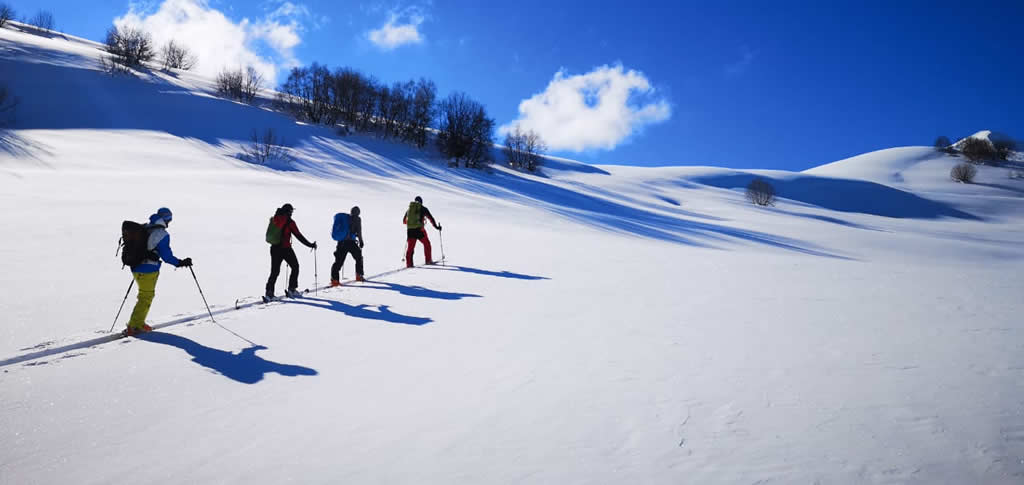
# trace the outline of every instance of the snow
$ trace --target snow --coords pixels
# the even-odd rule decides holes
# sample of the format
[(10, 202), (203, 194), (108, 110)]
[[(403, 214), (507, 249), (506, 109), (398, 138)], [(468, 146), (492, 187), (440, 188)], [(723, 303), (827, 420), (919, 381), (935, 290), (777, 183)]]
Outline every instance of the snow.
[[(297, 124), (271, 111), (218, 99), (202, 77), (151, 72), (133, 80), (98, 73), (89, 46), (2, 29), (0, 35), (0, 79), (22, 98), (14, 128), (0, 136), (0, 204), (9, 236), (1, 240), (0, 361), (40, 351), (45, 355), (2, 366), (0, 377), (0, 483), (454, 483), (1020, 483), (1024, 478), (1024, 342), (1020, 321), (1024, 268), (1024, 186), (996, 167), (980, 167), (979, 184), (953, 184), (947, 176), (955, 159), (921, 146), (883, 150), (798, 173), (701, 167), (597, 167), (555, 159), (541, 176), (494, 168), (490, 173), (450, 169), (433, 153), (359, 134), (340, 138), (327, 129)], [(331, 258), (330, 223), (335, 212), (361, 206), (368, 276), (401, 268), (405, 234), (399, 217), (417, 194), (442, 222), (447, 266), (415, 268), (289, 301), (222, 312), (210, 323), (190, 272), (164, 267), (150, 319), (153, 324), (193, 318), (146, 336), (47, 354), (106, 334), (130, 278), (113, 256), (122, 219), (141, 220), (162, 205), (176, 213), (169, 230), (175, 254), (194, 258), (196, 276), (215, 312), (260, 294), (268, 272), (263, 230), (275, 207), (291, 202), (301, 231), (322, 245), (316, 255), (297, 245), (302, 287), (326, 284)], [(252, 130), (268, 127), (286, 135), (296, 160), (287, 171), (241, 162), (237, 156)], [(782, 197), (775, 208), (754, 208), (744, 201), (743, 188), (754, 176), (771, 180)], [(430, 230), (436, 255), (441, 253), (439, 234)]]

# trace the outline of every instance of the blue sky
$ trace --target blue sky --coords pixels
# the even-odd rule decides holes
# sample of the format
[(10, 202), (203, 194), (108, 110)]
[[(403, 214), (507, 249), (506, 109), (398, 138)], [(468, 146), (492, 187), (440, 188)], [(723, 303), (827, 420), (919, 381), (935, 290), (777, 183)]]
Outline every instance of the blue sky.
[(1018, 86), (1024, 70), (1024, 36), (1019, 35), (1024, 3), (866, 2), (680, 2), (520, 1), (512, 3), (440, 0), (414, 3), (307, 0), (300, 1), (162, 0), (129, 3), (122, 0), (5, 0), (22, 15), (45, 7), (54, 13), (60, 30), (98, 40), (115, 19), (145, 22), (166, 37), (184, 29), (180, 15), (157, 15), (160, 10), (189, 9), (187, 41), (198, 42), (219, 26), (230, 25), (245, 38), (240, 46), (219, 47), (206, 56), (206, 65), (255, 59), (281, 74), (288, 64), (318, 62), (333, 66), (352, 66), (388, 83), (423, 76), (436, 81), (441, 95), (460, 89), (484, 104), (500, 126), (515, 123), (539, 130), (558, 155), (589, 162), (640, 165), (694, 164), (799, 170), (880, 148), (930, 143), (940, 134), (954, 139), (987, 128), (1023, 137), (1024, 96)]

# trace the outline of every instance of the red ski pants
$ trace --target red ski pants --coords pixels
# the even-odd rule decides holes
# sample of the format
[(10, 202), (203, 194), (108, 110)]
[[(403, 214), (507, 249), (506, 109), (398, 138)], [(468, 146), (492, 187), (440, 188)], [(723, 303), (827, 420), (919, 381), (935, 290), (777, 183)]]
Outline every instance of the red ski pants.
[(409, 229), (407, 232), (407, 240), (406, 261), (407, 267), (413, 267), (413, 257), (416, 241), (420, 241), (424, 245), (425, 260), (426, 264), (432, 262), (431, 251), (431, 245), (426, 232), (425, 228), (419, 228), (415, 229)]

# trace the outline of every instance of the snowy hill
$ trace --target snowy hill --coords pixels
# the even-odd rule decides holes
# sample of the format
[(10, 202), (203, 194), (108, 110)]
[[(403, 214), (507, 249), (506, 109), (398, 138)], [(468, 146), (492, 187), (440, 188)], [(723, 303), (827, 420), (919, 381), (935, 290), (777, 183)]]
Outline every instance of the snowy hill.
[[(1019, 319), (1024, 281), (1024, 185), (983, 166), (976, 185), (950, 183), (951, 158), (920, 146), (882, 150), (797, 173), (700, 167), (636, 168), (550, 159), (543, 177), (496, 168), (489, 172), (450, 169), (432, 150), (421, 150), (362, 134), (339, 138), (328, 128), (302, 125), (268, 109), (219, 99), (202, 76), (153, 72), (115, 79), (98, 71), (95, 45), (0, 29), (0, 80), (21, 98), (13, 130), (0, 132), (0, 204), (10, 235), (1, 241), (0, 410), (0, 483), (249, 483), (1020, 483), (1024, 470), (1024, 337)], [(274, 209), (287, 201), (296, 206), (295, 221), (320, 250), (299, 249), (301, 286), (324, 285), (331, 261), (331, 216), (357, 204), (362, 210), (368, 283), (353, 283), (286, 302), (247, 306), (261, 292), (269, 270), (264, 228)], [(189, 258), (218, 323), (211, 322), (189, 271), (164, 267), (150, 319), (160, 330), (139, 339), (105, 339), (130, 278), (113, 256), (122, 219), (142, 220), (161, 205), (173, 208), (172, 248)], [(421, 195), (442, 224), (447, 265), (399, 271), (406, 236), (400, 217), (414, 195)], [(271, 127), (285, 136), (296, 162), (286, 171), (252, 165), (237, 158), (252, 131)], [(742, 189), (754, 176), (771, 180), (782, 197), (776, 207), (756, 208), (745, 202)], [(441, 235), (431, 230), (436, 253), (441, 254)]]

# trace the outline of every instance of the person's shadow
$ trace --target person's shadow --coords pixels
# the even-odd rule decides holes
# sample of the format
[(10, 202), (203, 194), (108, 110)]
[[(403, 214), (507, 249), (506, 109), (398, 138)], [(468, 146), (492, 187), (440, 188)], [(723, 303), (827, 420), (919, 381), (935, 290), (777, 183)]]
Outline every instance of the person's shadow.
[(245, 349), (236, 354), (231, 352), (207, 347), (189, 339), (178, 335), (160, 332), (150, 332), (137, 336), (141, 340), (180, 348), (192, 356), (192, 360), (200, 365), (238, 382), (249, 384), (255, 384), (262, 380), (266, 373), (275, 372), (284, 376), (293, 377), (301, 375), (313, 376), (319, 374), (316, 370), (302, 366), (282, 364), (266, 360), (256, 355), (256, 351), (268, 349), (264, 346), (255, 345)]
[(391, 311), (388, 305), (379, 305), (376, 310), (372, 310), (370, 305), (363, 304), (355, 305), (349, 305), (338, 301), (304, 296), (298, 299), (284, 300), (286, 304), (292, 304), (305, 305), (328, 310), (336, 311), (352, 317), (376, 320), (415, 326), (424, 325), (433, 321), (430, 317), (417, 317), (399, 314)]
[(421, 269), (427, 269), (453, 271), (457, 271), (486, 276), (490, 276), (524, 280), (546, 280), (551, 279), (546, 277), (522, 274), (506, 271), (500, 271), (500, 272), (462, 266), (457, 266), (447, 265), (445, 266), (431, 265), (420, 266)]
[(459, 300), (465, 298), (479, 298), (481, 295), (467, 293), (449, 292), (429, 289), (421, 286), (412, 286), (380, 281), (367, 281), (359, 285), (349, 286), (349, 288), (376, 289), (397, 291), (400, 294), (407, 296), (429, 298), (445, 300)]

